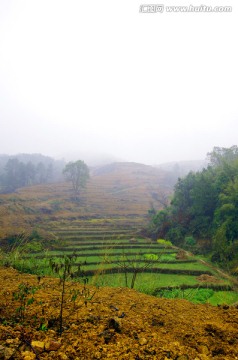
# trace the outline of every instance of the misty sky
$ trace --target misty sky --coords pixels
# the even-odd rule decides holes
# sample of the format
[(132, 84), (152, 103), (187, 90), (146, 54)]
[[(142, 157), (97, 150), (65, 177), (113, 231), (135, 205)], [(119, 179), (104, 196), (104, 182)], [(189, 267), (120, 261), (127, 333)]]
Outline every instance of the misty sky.
[(235, 1), (215, 0), (205, 2), (180, 0), (158, 2), (165, 5), (193, 5), (232, 6), (232, 13), (139, 13), (139, 6), (147, 2), (122, 0), (118, 1), (42, 0), (0, 0), (0, 154), (39, 153), (60, 158), (74, 156), (87, 161), (90, 155), (106, 156), (121, 160), (155, 164), (176, 160), (204, 159), (214, 146), (228, 147), (238, 144), (238, 49), (237, 45), (238, 23), (238, 9)]

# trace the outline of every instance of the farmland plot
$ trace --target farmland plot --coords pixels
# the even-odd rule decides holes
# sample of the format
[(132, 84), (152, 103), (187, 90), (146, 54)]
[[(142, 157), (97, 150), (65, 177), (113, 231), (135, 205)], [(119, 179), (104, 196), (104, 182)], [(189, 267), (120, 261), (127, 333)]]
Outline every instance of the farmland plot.
[[(103, 286), (132, 287), (139, 291), (161, 297), (180, 298), (186, 298), (195, 302), (207, 302), (211, 298), (212, 303), (221, 303), (222, 295), (230, 301), (235, 300), (236, 296), (229, 281), (223, 279), (213, 270), (193, 257), (186, 256), (182, 259), (176, 257), (179, 250), (173, 247), (165, 247), (146, 238), (139, 236), (138, 230), (139, 219), (120, 218), (111, 220), (105, 219), (94, 219), (65, 221), (61, 224), (55, 224), (51, 229), (59, 240), (58, 245), (44, 253), (34, 253), (29, 256), (35, 258), (38, 265), (37, 272), (49, 273), (48, 259), (55, 259), (74, 255), (76, 258), (75, 267), (79, 266), (82, 275), (92, 285)], [(200, 281), (207, 275), (207, 281)]]

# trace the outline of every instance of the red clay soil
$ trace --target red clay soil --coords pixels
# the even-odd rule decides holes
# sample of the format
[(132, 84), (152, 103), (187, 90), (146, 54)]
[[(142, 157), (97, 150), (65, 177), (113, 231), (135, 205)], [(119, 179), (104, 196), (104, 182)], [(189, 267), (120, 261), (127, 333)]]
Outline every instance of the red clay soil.
[[(22, 359), (26, 360), (41, 359), (65, 360), (70, 359), (80, 360), (87, 359), (128, 359), (199, 360), (214, 359), (233, 360), (238, 359), (238, 308), (226, 306), (214, 307), (207, 305), (195, 305), (185, 300), (172, 300), (160, 299), (142, 294), (126, 288), (98, 288), (88, 287), (87, 291), (92, 295), (96, 290), (94, 297), (85, 305), (86, 297), (91, 296), (83, 291), (83, 286), (77, 283), (67, 283), (65, 302), (63, 312), (63, 331), (61, 337), (58, 332), (62, 285), (58, 279), (44, 278), (39, 280), (36, 276), (21, 274), (10, 268), (0, 268), (0, 359)], [(37, 287), (36, 293), (26, 295), (26, 300), (33, 298), (35, 302), (27, 304), (20, 315), (19, 311), (20, 303), (16, 298), (19, 293), (19, 284), (24, 284), (29, 289)], [(72, 295), (79, 291), (77, 299), (73, 302)]]

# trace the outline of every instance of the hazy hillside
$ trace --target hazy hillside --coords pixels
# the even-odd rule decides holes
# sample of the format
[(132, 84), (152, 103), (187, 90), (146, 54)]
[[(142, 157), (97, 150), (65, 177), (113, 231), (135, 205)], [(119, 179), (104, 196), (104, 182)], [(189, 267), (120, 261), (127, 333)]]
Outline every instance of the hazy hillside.
[(21, 228), (26, 218), (28, 224), (35, 221), (36, 217), (40, 221), (44, 221), (45, 216), (58, 218), (84, 216), (94, 217), (123, 216), (138, 216), (146, 217), (148, 210), (152, 207), (158, 210), (168, 203), (170, 195), (172, 194), (174, 185), (177, 180), (177, 176), (173, 172), (150, 166), (131, 162), (122, 162), (120, 163), (114, 163), (90, 169), (91, 177), (86, 188), (81, 192), (79, 204), (72, 202), (71, 195), (71, 184), (62, 182), (47, 184), (43, 184), (20, 188), (16, 189), (14, 193), (7, 195), (2, 195), (1, 198), (2, 233), (6, 223), (8, 228), (13, 228), (15, 224), (22, 223)]
[(94, 168), (92, 171), (92, 176), (96, 179), (93, 181), (104, 183), (112, 193), (116, 193), (121, 196), (123, 196), (129, 200), (132, 195), (135, 201), (143, 201), (144, 198), (151, 209), (152, 205), (156, 209), (161, 209), (167, 202), (169, 197), (173, 191), (173, 186), (175, 185), (177, 178), (175, 178), (172, 173), (161, 169), (142, 164), (130, 162), (126, 162), (124, 163), (115, 163), (101, 167)]
[(9, 233), (17, 233), (26, 229), (30, 229), (40, 223), (41, 225), (53, 220), (89, 218), (130, 218), (139, 223), (142, 224), (152, 206), (157, 210), (163, 208), (163, 203), (173, 191), (173, 187), (169, 184), (169, 180), (167, 172), (149, 166), (132, 163), (116, 163), (107, 166), (91, 169), (91, 177), (85, 189), (82, 190), (78, 202), (74, 201), (70, 182), (63, 182), (47, 184), (43, 184), (20, 188), (12, 193), (1, 195), (0, 208), (1, 220), (0, 218), (1, 231), (2, 237)]
[(154, 208), (156, 211), (161, 209), (169, 203), (169, 199), (173, 192), (173, 187), (177, 180), (177, 176), (172, 172), (163, 169), (141, 164), (124, 162), (126, 163), (115, 163), (90, 169), (91, 173), (91, 177), (85, 189), (83, 189), (78, 202), (72, 201), (71, 183), (62, 182), (47, 184), (43, 184), (20, 188), (16, 189), (16, 191), (5, 195), (1, 195), (0, 208), (1, 219), (0, 223), (1, 227), (1, 236), (5, 236), (8, 233), (16, 233), (20, 230), (30, 229), (40, 223), (42, 224), (53, 219), (58, 220), (63, 219), (92, 218), (117, 218), (121, 217), (135, 219), (135, 221), (142, 224), (147, 216), (149, 209)]
[(206, 168), (208, 164), (208, 160), (192, 160), (188, 161), (180, 161), (176, 162), (176, 161), (155, 165), (156, 168), (171, 172), (171, 173), (175, 174), (175, 176), (179, 177), (187, 175), (190, 171), (191, 171), (195, 172), (200, 171), (204, 168)]
[(95, 175), (99, 175), (114, 172), (126, 172), (132, 174), (137, 174), (135, 173), (144, 174), (153, 174), (151, 173), (157, 174), (161, 174), (161, 171), (158, 171), (158, 169), (152, 166), (147, 165), (133, 162), (115, 162), (103, 166), (99, 166), (94, 168), (92, 173)]
[(54, 160), (53, 158), (39, 154), (18, 154), (14, 155), (0, 155), (0, 193), (9, 193), (14, 191), (18, 188), (23, 187), (45, 183), (56, 182), (62, 180), (62, 171), (65, 165), (64, 160)]

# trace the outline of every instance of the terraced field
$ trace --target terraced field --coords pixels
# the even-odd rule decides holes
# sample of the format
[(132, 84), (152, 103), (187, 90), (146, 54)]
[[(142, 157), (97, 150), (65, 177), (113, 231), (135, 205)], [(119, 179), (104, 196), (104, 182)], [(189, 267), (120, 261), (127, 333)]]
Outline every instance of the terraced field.
[(223, 279), (215, 270), (211, 270), (208, 266), (191, 256), (182, 255), (179, 249), (172, 247), (165, 247), (139, 235), (139, 218), (125, 218), (121, 217), (110, 219), (95, 219), (64, 221), (60, 223), (51, 224), (50, 230), (59, 238), (58, 245), (45, 252), (35, 252), (25, 259), (25, 268), (29, 260), (29, 269), (32, 265), (32, 256), (34, 260), (35, 268), (33, 272), (49, 274), (49, 260), (60, 261), (65, 255), (74, 256), (74, 269), (80, 268), (79, 275), (94, 285), (101, 286), (125, 286), (132, 287), (142, 292), (159, 296), (187, 298), (195, 301), (201, 293), (213, 303), (223, 303), (228, 296), (230, 302), (238, 301), (238, 296), (228, 279)]

